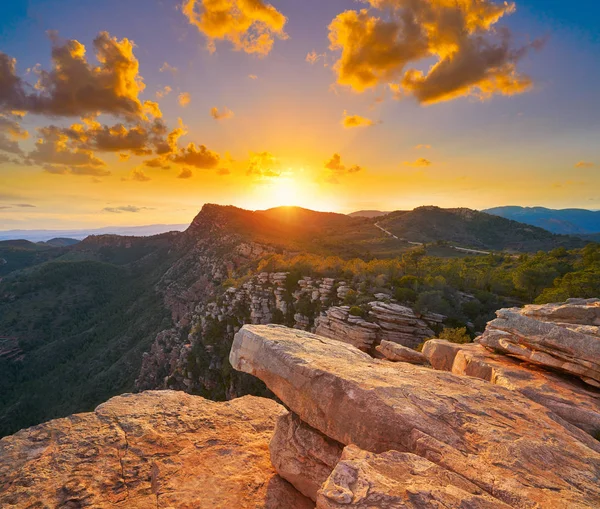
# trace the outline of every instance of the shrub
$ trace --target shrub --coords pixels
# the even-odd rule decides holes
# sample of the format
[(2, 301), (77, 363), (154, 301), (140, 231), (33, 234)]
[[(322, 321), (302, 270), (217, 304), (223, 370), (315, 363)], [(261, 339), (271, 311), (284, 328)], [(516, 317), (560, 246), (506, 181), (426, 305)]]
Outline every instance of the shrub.
[(461, 344), (471, 343), (472, 339), (468, 333), (466, 327), (462, 327), (460, 328), (446, 328), (438, 335), (439, 339), (447, 340), (452, 343)]

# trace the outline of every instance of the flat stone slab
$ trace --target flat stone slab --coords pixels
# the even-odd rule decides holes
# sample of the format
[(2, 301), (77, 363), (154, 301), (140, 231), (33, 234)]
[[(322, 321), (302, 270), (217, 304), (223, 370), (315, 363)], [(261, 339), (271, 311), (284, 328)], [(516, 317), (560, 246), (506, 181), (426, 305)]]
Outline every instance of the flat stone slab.
[(236, 369), (258, 376), (295, 413), (313, 428), (345, 445), (353, 444), (368, 452), (380, 453), (392, 450), (413, 453), (463, 477), (499, 501), (516, 508), (587, 508), (600, 506), (600, 443), (543, 407), (513, 391), (474, 378), (458, 376), (404, 363), (391, 365), (386, 361), (377, 360), (347, 344), (279, 326), (246, 326), (236, 335), (230, 356), (231, 365)]
[(161, 508), (202, 509), (226, 508), (307, 509), (315, 505), (277, 475), (270, 463), (268, 447), (278, 416), (285, 414), (285, 409), (274, 401), (248, 396), (228, 403), (217, 403), (178, 392), (166, 391), (119, 396), (98, 407), (95, 412), (75, 415), (27, 429), (0, 440), (0, 508), (73, 508), (77, 507), (138, 509)]

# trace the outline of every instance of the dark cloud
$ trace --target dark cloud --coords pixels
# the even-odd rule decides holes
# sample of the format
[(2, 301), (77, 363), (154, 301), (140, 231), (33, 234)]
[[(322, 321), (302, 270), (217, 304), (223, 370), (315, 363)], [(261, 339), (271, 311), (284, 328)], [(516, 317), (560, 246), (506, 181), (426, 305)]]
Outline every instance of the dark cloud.
[(219, 164), (220, 160), (220, 156), (203, 145), (197, 146), (193, 143), (191, 143), (185, 148), (181, 149), (178, 153), (171, 156), (170, 160), (178, 164), (190, 166), (200, 169), (215, 169)]
[(183, 168), (178, 176), (179, 179), (187, 179), (192, 178), (193, 174), (191, 169), (187, 168)]
[(85, 46), (76, 40), (61, 41), (55, 34), (51, 34), (52, 48), (52, 70), (35, 69), (38, 79), (34, 89), (16, 74), (16, 61), (0, 51), (0, 110), (8, 111), (15, 110), (58, 117), (94, 116), (103, 113), (134, 119), (146, 118), (148, 114), (159, 118), (161, 114), (158, 104), (150, 101), (142, 103), (139, 97), (145, 87), (143, 80), (139, 73), (139, 63), (133, 52), (133, 43), (127, 39), (119, 40), (102, 31), (93, 41), (94, 52), (100, 65), (91, 65), (87, 60)]

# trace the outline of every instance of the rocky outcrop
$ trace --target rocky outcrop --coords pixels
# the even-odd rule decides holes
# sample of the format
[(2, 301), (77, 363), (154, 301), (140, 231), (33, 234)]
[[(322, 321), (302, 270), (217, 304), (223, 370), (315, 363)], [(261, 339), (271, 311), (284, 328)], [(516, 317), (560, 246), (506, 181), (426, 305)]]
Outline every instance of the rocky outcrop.
[(271, 400), (247, 397), (227, 403), (216, 403), (182, 393), (168, 391), (119, 396), (100, 406), (92, 413), (75, 415), (30, 428), (0, 440), (0, 507), (23, 508), (80, 507), (142, 509), (158, 507), (213, 509), (238, 508), (307, 509), (315, 505), (277, 475), (270, 463), (268, 447), (277, 418), (285, 413), (285, 409)]
[(385, 358), (393, 362), (406, 362), (411, 364), (422, 365), (427, 364), (427, 360), (422, 353), (395, 343), (387, 341), (382, 341), (380, 345), (376, 347), (377, 352), (381, 354)]
[(383, 509), (454, 508), (507, 509), (511, 507), (488, 494), (466, 479), (415, 454), (392, 451), (376, 454), (364, 451), (352, 445), (345, 448), (341, 459), (319, 492), (317, 509), (338, 509), (345, 508), (368, 509), (374, 508)]
[[(414, 454), (435, 464), (445, 472), (431, 475), (441, 479), (444, 490), (451, 491), (457, 475), (468, 486), (475, 485), (480, 492), (472, 494), (495, 499), (490, 507), (500, 507), (504, 504), (516, 508), (550, 507), (559, 509), (588, 508), (600, 505), (600, 443), (546, 408), (514, 391), (475, 378), (458, 376), (404, 363), (391, 364), (387, 361), (377, 360), (349, 345), (301, 331), (296, 331), (276, 326), (246, 326), (236, 336), (229, 359), (235, 368), (258, 377), (303, 421), (327, 436), (345, 445), (354, 445), (371, 453), (380, 454), (389, 451)], [(349, 483), (352, 501), (362, 493), (362, 483)]]
[(271, 461), (279, 475), (288, 481), (306, 496), (316, 501), (318, 491), (326, 480), (340, 459), (343, 449), (341, 444), (329, 438), (300, 420), (298, 416), (290, 412), (279, 418), (273, 438), (270, 444)]
[(476, 377), (518, 392), (524, 396), (544, 406), (562, 418), (593, 436), (600, 437), (600, 391), (593, 389), (575, 378), (561, 375), (500, 354), (493, 353), (478, 343), (462, 345), (435, 339), (426, 342), (423, 348), (423, 354), (435, 369), (447, 371), (460, 375)]
[(489, 323), (479, 342), (483, 345), (534, 364), (554, 369), (580, 377), (585, 383), (600, 387), (600, 325), (600, 302), (596, 299), (586, 301), (578, 299), (561, 304), (538, 306), (528, 306), (523, 309), (502, 309), (497, 312), (497, 318)]
[(412, 309), (395, 303), (374, 301), (369, 304), (368, 320), (351, 314), (349, 306), (332, 307), (323, 312), (316, 322), (315, 334), (344, 342), (352, 345), (363, 351), (373, 353), (377, 346), (384, 341), (396, 343), (411, 348), (415, 348), (424, 341), (435, 336), (435, 332), (430, 328), (441, 324), (445, 317), (441, 315), (430, 313), (418, 317)]

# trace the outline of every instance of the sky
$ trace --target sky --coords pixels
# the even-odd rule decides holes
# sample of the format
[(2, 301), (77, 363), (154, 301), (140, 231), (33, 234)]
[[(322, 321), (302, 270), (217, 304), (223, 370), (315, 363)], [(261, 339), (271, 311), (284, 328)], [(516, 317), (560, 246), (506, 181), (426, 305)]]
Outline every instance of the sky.
[(205, 203), (231, 204), (252, 210), (288, 205), (346, 213), (363, 209), (396, 210), (428, 205), (482, 209), (505, 205), (600, 209), (600, 30), (597, 26), (600, 10), (597, 2), (567, 2), (556, 0), (517, 0), (515, 4), (482, 0), (326, 0), (140, 0), (88, 2), (77, 0), (16, 0), (0, 3), (0, 229), (76, 228), (189, 222)]

